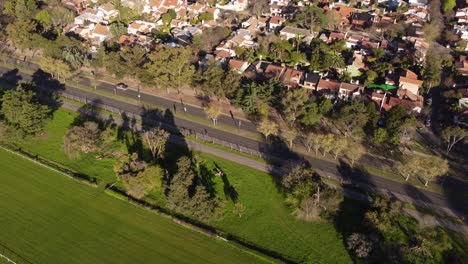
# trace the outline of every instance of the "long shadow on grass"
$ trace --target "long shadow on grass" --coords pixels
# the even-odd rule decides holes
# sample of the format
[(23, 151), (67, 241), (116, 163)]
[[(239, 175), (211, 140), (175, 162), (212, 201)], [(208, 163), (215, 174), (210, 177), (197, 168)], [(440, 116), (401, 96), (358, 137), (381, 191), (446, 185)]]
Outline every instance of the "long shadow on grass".
[(14, 70), (10, 70), (2, 74), (0, 78), (1, 80), (6, 82), (11, 85), (16, 87), (21, 80), (23, 79), (21, 75), (19, 75), (19, 70), (17, 69), (12, 69)]

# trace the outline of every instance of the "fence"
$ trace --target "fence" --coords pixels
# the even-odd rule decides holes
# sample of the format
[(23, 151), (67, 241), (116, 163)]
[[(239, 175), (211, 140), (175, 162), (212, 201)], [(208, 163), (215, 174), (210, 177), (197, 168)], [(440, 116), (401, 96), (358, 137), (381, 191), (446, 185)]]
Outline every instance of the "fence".
[(0, 243), (0, 263), (22, 264), (32, 264), (32, 263), (9, 248)]
[[(191, 136), (202, 141), (222, 146), (230, 149), (265, 159), (270, 160), (275, 160), (276, 158), (263, 152), (244, 146), (228, 142), (211, 136), (206, 133), (201, 133), (193, 129), (183, 127), (179, 127), (165, 123), (164, 120), (158, 120), (147, 118), (142, 118), (140, 114), (122, 110), (102, 103), (93, 102), (87, 99), (62, 92), (61, 96), (65, 98), (85, 104), (89, 104), (92, 103), (92, 107), (99, 108), (121, 116), (125, 116), (126, 118), (140, 121), (144, 121), (145, 124), (150, 125), (159, 126), (172, 133), (183, 136)], [(80, 112), (84, 114), (90, 114), (91, 108), (80, 108)]]

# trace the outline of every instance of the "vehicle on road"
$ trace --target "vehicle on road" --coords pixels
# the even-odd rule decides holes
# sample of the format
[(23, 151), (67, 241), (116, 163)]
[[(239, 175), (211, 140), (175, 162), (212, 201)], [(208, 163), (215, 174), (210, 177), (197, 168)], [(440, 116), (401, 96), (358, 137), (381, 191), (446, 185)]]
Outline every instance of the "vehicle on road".
[(122, 90), (126, 90), (128, 89), (128, 85), (127, 85), (124, 83), (119, 83), (115, 85), (116, 89)]

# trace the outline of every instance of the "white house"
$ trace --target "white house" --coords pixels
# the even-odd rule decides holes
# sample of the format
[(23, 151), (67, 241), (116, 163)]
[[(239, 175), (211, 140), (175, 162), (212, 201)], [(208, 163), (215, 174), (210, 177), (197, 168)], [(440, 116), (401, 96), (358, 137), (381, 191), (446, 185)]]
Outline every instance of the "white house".
[(112, 18), (117, 16), (118, 15), (118, 11), (115, 9), (114, 5), (110, 3), (106, 3), (98, 7), (98, 13), (101, 13), (105, 20), (109, 20)]
[(78, 25), (83, 25), (85, 22), (86, 21), (93, 23), (102, 23), (104, 22), (104, 18), (103, 14), (98, 12), (97, 10), (87, 9), (82, 13), (82, 14), (74, 18), (74, 23)]
[(242, 11), (247, 9), (248, 5), (249, 5), (248, 0), (231, 0), (228, 4), (224, 5), (216, 4), (216, 7), (222, 9), (227, 10), (238, 11)]

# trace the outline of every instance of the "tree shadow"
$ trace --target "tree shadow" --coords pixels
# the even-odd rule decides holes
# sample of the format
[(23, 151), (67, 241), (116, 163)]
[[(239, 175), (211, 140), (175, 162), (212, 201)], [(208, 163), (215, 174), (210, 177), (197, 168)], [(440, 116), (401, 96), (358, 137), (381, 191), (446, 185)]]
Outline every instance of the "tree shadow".
[(204, 164), (200, 164), (199, 166), (198, 164), (199, 172), (199, 178), (200, 182), (205, 188), (212, 198), (216, 196), (215, 184), (214, 180), (215, 176), (213, 172), (208, 169)]
[(211, 101), (209, 96), (202, 94), (200, 94), (200, 93), (196, 95), (196, 99), (201, 103), (202, 107), (207, 107), (210, 103)]
[(60, 95), (65, 89), (65, 85), (56, 80), (52, 78), (50, 74), (46, 73), (39, 69), (33, 73), (31, 81), (36, 85), (37, 90), (39, 99), (44, 101), (51, 107), (53, 112), (54, 111), (61, 107), (62, 103), (60, 99)]
[(101, 99), (96, 99), (83, 105), (76, 110), (78, 114), (78, 115), (73, 121), (70, 125), (70, 127), (77, 126), (81, 126), (86, 122), (90, 121), (100, 123), (101, 127), (102, 126), (101, 121), (102, 123), (102, 115), (99, 109), (99, 107), (102, 103)]
[(225, 196), (225, 197), (229, 198), (232, 202), (236, 203), (238, 201), (238, 197), (239, 195), (235, 188), (230, 182), (227, 176), (227, 175), (216, 162), (214, 162), (214, 166), (215, 166), (214, 170), (215, 174), (219, 177), (220, 176), (223, 182), (223, 189)]
[(4, 73), (0, 76), (0, 80), (1, 79), (16, 87), (22, 79), (23, 79), (21, 75), (19, 75), (19, 70), (17, 69), (13, 69)]

